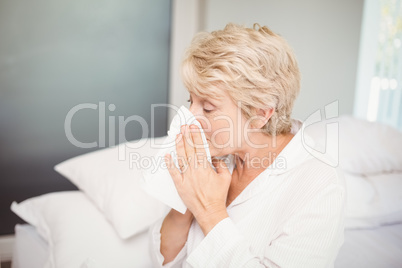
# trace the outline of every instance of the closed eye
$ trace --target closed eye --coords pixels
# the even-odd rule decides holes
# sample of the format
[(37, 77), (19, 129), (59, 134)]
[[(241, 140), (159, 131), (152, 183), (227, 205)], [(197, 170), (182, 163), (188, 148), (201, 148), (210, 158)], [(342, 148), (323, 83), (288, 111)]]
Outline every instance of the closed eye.
[[(203, 109), (205, 113), (210, 113), (214, 110), (211, 110)], [(192, 104), (191, 98), (186, 101), (191, 103), (189, 104)]]

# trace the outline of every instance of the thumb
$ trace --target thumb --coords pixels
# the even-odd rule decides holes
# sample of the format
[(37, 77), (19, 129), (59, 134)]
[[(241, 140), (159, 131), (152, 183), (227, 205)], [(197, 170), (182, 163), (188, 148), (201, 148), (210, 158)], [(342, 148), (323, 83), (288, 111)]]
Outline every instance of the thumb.
[(230, 175), (229, 169), (224, 160), (220, 159), (213, 158), (212, 162), (218, 174), (224, 174), (229, 173)]

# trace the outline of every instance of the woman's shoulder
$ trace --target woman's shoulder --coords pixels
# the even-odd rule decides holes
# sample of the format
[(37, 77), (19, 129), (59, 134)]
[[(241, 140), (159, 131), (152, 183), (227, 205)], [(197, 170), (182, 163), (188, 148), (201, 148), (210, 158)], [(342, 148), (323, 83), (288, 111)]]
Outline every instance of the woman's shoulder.
[(344, 174), (338, 166), (332, 166), (325, 163), (316, 158), (312, 157), (303, 162), (299, 165), (288, 172), (287, 172), (285, 180), (287, 180), (286, 186), (284, 190), (284, 194), (282, 198), (283, 202), (288, 204), (290, 208), (299, 209), (312, 200), (319, 198), (321, 196), (330, 194), (334, 198), (344, 198), (346, 190)]
[(338, 185), (341, 187), (345, 187), (345, 181), (344, 174), (339, 165), (332, 163), (331, 164), (319, 158), (313, 157), (315, 156), (310, 156), (297, 167), (293, 171), (297, 177), (303, 178), (307, 182), (312, 183), (327, 184), (325, 185), (334, 184)]
[(337, 167), (333, 167), (321, 162), (317, 159), (310, 159), (286, 173), (284, 188), (282, 190), (277, 203), (281, 208), (281, 219), (288, 218), (297, 213), (309, 205), (319, 206), (322, 201), (329, 203), (328, 199), (338, 203), (341, 199), (342, 201), (340, 204), (345, 202), (346, 194), (345, 180), (342, 171)]

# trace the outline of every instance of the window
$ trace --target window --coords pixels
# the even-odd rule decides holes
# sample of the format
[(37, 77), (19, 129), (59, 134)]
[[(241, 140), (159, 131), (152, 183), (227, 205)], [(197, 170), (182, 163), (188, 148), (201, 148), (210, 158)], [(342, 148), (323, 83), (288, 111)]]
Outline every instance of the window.
[(355, 115), (368, 120), (380, 122), (390, 125), (402, 130), (402, 25), (402, 5), (401, 0), (366, 0), (365, 5), (363, 18), (359, 60), (359, 65), (355, 103)]

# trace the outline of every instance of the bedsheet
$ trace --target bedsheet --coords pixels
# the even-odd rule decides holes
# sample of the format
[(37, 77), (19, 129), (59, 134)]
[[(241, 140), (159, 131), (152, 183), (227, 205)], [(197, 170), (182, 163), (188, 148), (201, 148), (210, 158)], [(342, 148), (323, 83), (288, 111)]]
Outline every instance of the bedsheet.
[(368, 268), (383, 268), (402, 267), (402, 224), (395, 224), (378, 227), (380, 228), (353, 230), (345, 230), (345, 241), (339, 252), (339, 253), (335, 262), (335, 268), (363, 267)]

